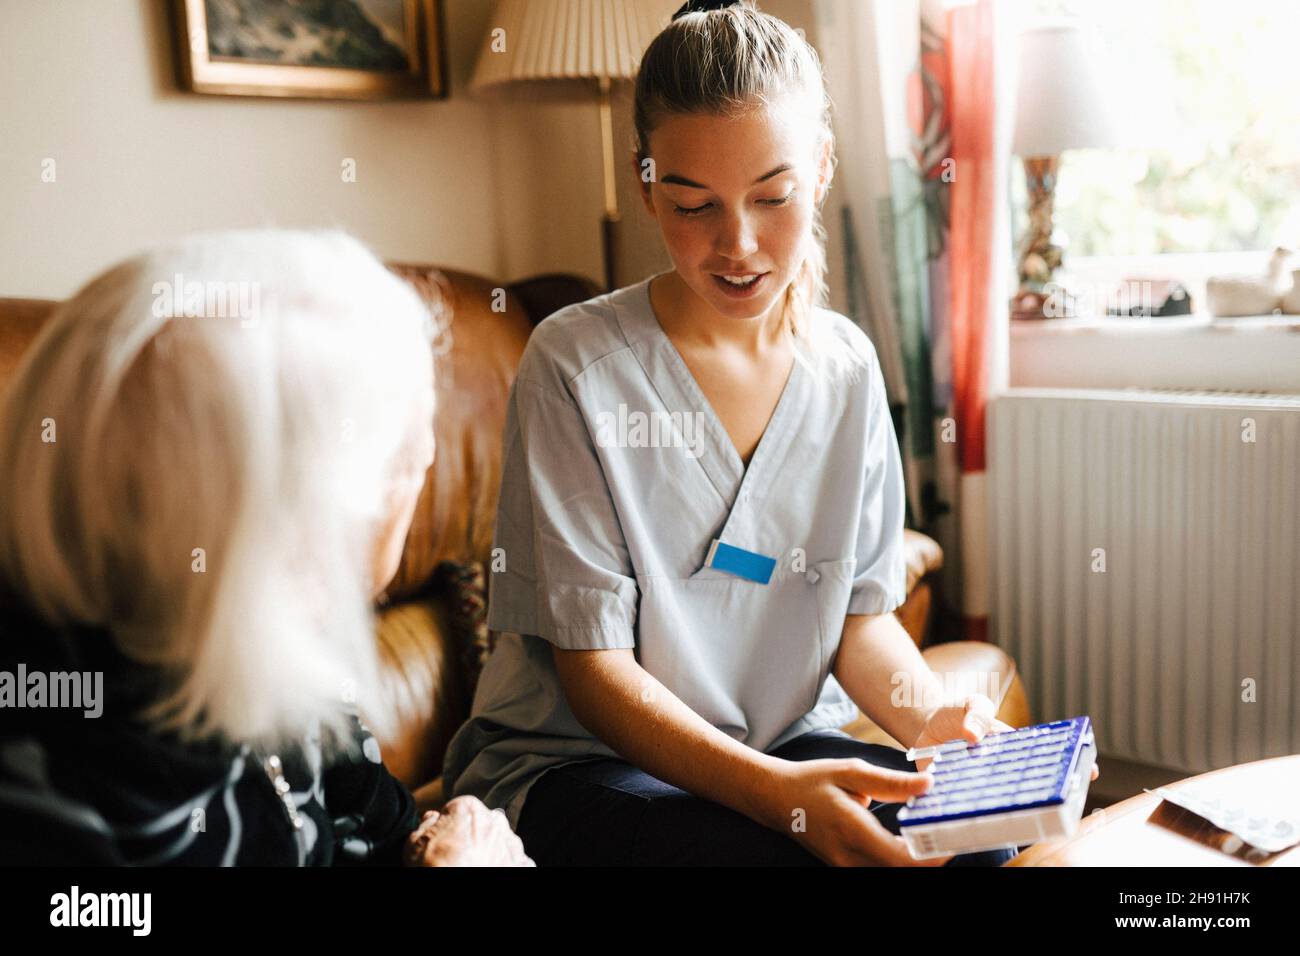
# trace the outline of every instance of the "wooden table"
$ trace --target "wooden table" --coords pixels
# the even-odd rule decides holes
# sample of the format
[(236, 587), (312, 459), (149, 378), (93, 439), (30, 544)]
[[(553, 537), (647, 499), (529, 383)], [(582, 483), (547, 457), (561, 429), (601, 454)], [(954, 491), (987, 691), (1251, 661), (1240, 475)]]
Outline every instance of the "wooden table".
[[(1244, 848), (1232, 856), (1217, 848), (1228, 834), (1202, 818), (1152, 793), (1143, 793), (1083, 817), (1073, 838), (1042, 841), (1009, 861), (1008, 866), (1300, 866), (1300, 846), (1293, 846), (1256, 863), (1245, 859)], [(1170, 790), (1195, 782), (1227, 779), (1244, 794), (1263, 790), (1293, 793), (1300, 805), (1300, 754), (1233, 766), (1167, 785)]]

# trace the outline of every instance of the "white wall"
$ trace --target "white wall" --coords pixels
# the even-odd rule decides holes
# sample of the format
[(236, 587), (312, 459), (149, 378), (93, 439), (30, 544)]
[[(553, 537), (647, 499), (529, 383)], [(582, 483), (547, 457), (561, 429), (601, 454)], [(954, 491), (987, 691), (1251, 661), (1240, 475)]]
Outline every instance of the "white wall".
[[(194, 231), (245, 226), (336, 227), (352, 232), (384, 258), (437, 264), (511, 281), (547, 271), (572, 272), (603, 280), (600, 224), (603, 211), (599, 130), (595, 99), (517, 87), (476, 94), (467, 89), (479, 47), (491, 24), (494, 0), (444, 0), (451, 96), (442, 101), (360, 103), (194, 95), (177, 87), (171, 0), (0, 0), (0, 296), (66, 297), (102, 268), (146, 246)], [(622, 84), (616, 95), (615, 142), (623, 222), (617, 234), (620, 286), (671, 266), (654, 223), (640, 207), (631, 157), (631, 84)], [(763, 8), (806, 30), (817, 43), (810, 0), (768, 0)], [(834, 190), (826, 208), (833, 271), (838, 264), (838, 207)], [(344, 183), (339, 172), (345, 157), (357, 160), (358, 182)], [(57, 181), (42, 183), (42, 162), (55, 160)]]
[(1010, 386), (1015, 388), (1180, 389), (1238, 390), (1282, 394), (1300, 394), (1300, 322), (1294, 315), (1211, 322), (1203, 318), (1103, 319), (1098, 321), (1057, 319), (1013, 323), (1010, 332)]
[(582, 274), (602, 285), (601, 225), (603, 210), (602, 158), (595, 88), (587, 98), (580, 89), (506, 85), (475, 95), (492, 110), (491, 139), (494, 168), (495, 199), (502, 258), (501, 274), (510, 280), (555, 271)]
[[(435, 263), (510, 280), (549, 269), (599, 274), (600, 189), (595, 114), (563, 104), (544, 112), (468, 94), (466, 86), (493, 7), (489, 0), (453, 0), (445, 5), (452, 96), (444, 101), (363, 103), (200, 96), (179, 91), (175, 76), (173, 27), (168, 0), (0, 0), (0, 295), (65, 297), (106, 265), (150, 244), (196, 230), (262, 225), (344, 228), (388, 258)], [(345, 157), (357, 160), (358, 182), (344, 184), (340, 172)], [(42, 162), (55, 160), (56, 182), (41, 182)]]

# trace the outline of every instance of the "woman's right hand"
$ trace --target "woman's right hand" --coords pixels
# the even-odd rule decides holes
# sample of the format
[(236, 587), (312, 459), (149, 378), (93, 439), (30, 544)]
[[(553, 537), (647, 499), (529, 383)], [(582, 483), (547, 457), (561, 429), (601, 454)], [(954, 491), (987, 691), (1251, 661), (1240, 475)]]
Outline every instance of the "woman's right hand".
[(441, 812), (428, 811), (408, 838), (404, 858), (405, 864), (415, 866), (535, 866), (534, 862), (525, 854), (521, 840), (511, 829), (504, 811), (490, 810), (476, 797), (462, 796), (449, 801)]
[(768, 825), (792, 837), (824, 862), (838, 866), (942, 866), (951, 856), (922, 860), (912, 858), (902, 837), (892, 834), (868, 809), (869, 801), (904, 802), (910, 796), (925, 793), (933, 781), (932, 775), (880, 768), (858, 758), (834, 758), (803, 761), (783, 761), (770, 795)]

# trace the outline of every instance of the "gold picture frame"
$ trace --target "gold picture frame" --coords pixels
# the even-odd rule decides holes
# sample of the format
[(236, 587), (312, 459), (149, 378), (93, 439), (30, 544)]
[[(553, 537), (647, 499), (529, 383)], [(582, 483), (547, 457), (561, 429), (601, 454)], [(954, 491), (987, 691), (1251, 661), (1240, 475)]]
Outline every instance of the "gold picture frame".
[[(303, 38), (297, 24), (286, 21), (297, 9), (279, 0), (174, 0), (181, 87), (200, 94), (358, 100), (446, 97), (446, 87), (441, 0), (332, 0), (366, 31), (365, 43), (355, 42), (344, 29), (332, 24), (327, 33), (333, 44), (327, 51), (339, 61), (325, 66), (291, 62), (289, 38), (300, 61), (305, 47), (316, 60), (328, 63), (329, 57), (312, 47), (313, 37)], [(384, 9), (397, 14), (383, 31), (366, 14)], [(341, 52), (346, 51), (346, 59), (388, 63), (383, 68), (349, 65)], [(261, 44), (258, 55), (233, 52), (254, 42)], [(257, 24), (257, 16), (279, 15), (278, 24)], [(230, 12), (239, 12), (238, 31), (222, 26), (231, 22)], [(209, 33), (210, 13), (219, 17), (215, 35)], [(283, 51), (269, 45), (284, 41)], [(286, 62), (274, 62), (278, 52)]]

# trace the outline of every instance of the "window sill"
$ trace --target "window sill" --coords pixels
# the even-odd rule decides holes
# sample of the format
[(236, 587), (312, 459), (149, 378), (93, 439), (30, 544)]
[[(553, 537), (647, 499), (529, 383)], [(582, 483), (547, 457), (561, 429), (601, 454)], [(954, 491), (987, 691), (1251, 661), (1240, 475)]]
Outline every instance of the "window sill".
[(1228, 389), (1300, 395), (1300, 315), (1271, 315), (1224, 319), (1196, 315), (1164, 318), (1107, 317), (1010, 321), (1010, 386), (1015, 387), (1054, 388), (1157, 388)]

